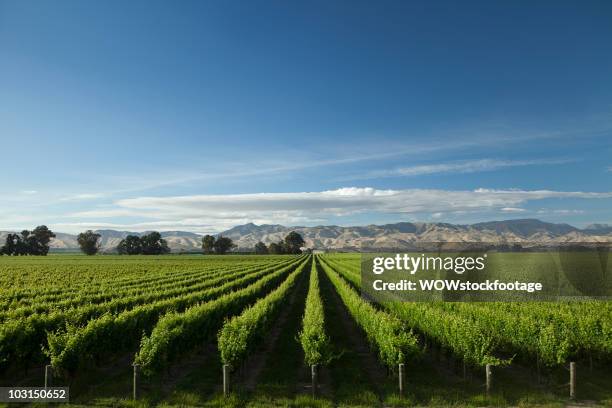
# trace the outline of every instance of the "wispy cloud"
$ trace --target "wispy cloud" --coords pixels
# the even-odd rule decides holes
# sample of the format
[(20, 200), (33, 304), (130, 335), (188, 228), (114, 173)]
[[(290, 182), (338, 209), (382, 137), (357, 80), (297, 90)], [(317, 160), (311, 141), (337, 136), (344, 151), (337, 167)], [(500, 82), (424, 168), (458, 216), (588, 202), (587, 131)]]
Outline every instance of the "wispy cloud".
[(76, 201), (93, 200), (105, 197), (107, 195), (104, 193), (81, 193), (77, 194), (74, 194), (66, 195), (60, 198), (60, 201)]
[(519, 213), (527, 211), (526, 209), (514, 207), (505, 207), (501, 208), (501, 211), (507, 213)]
[[(587, 137), (610, 131), (610, 127), (606, 124), (605, 128), (598, 127), (560, 131), (528, 131), (511, 128), (467, 129), (451, 132), (462, 136), (449, 140), (446, 130), (443, 136), (438, 137), (430, 135), (426, 138), (415, 135), (409, 135), (410, 143), (399, 143), (390, 140), (386, 143), (379, 143), (385, 137), (374, 137), (378, 142), (358, 142), (350, 146), (343, 144), (339, 146), (327, 145), (324, 154), (317, 155), (312, 152), (296, 151), (276, 151), (268, 158), (258, 154), (256, 162), (248, 159), (230, 163), (215, 163), (215, 168), (185, 169), (177, 174), (175, 169), (160, 170), (156, 177), (145, 176), (119, 177), (110, 181), (118, 187), (99, 192), (98, 196), (114, 197), (168, 187), (173, 187), (224, 180), (241, 180), (252, 178), (279, 175), (287, 175), (306, 170), (374, 162), (392, 159), (429, 156), (441, 153), (468, 151), (479, 149), (499, 150), (509, 146), (535, 141), (558, 140), (566, 139), (580, 135)], [(345, 181), (396, 176), (413, 176), (436, 173), (489, 171), (506, 167), (534, 165), (560, 164), (572, 161), (567, 159), (513, 160), (480, 159), (468, 162), (456, 162), (398, 168), (389, 170), (374, 171), (369, 173), (333, 179), (337, 181)], [(73, 201), (89, 198), (79, 198), (80, 194), (69, 195)], [(291, 157), (290, 161), (282, 159), (287, 157)]]
[(585, 212), (584, 210), (576, 209), (541, 209), (536, 212), (539, 214), (550, 214), (565, 215), (569, 215), (584, 214)]
[(547, 159), (525, 160), (484, 159), (483, 159), (463, 161), (418, 165), (384, 170), (376, 170), (360, 175), (348, 176), (346, 180), (355, 179), (370, 179), (388, 177), (399, 177), (403, 176), (410, 177), (435, 174), (441, 173), (445, 174), (450, 173), (469, 173), (491, 171), (512, 167), (517, 167), (543, 165), (553, 165), (569, 163), (576, 160), (564, 159)]

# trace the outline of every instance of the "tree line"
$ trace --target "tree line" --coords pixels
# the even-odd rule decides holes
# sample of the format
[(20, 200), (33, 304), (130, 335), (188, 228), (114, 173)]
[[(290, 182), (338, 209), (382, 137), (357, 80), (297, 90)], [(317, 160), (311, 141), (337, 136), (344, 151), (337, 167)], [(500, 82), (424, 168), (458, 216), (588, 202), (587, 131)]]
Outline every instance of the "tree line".
[(300, 234), (294, 231), (292, 231), (282, 240), (276, 243), (270, 243), (267, 247), (263, 242), (259, 241), (255, 246), (255, 254), (301, 254), (302, 252), (301, 248), (305, 245), (305, 242)]
[(56, 236), (47, 226), (41, 225), (31, 231), (27, 230), (23, 230), (21, 234), (9, 233), (6, 238), (5, 243), (0, 250), (0, 255), (18, 256), (23, 255), (46, 255), (49, 251), (49, 244), (52, 238)]
[[(302, 254), (301, 248), (304, 246), (305, 242), (299, 233), (292, 231), (284, 239), (276, 243), (271, 243), (267, 246), (261, 241), (256, 244), (253, 251), (257, 254)], [(236, 247), (231, 238), (220, 236), (216, 238), (211, 235), (205, 235), (202, 239), (202, 249), (204, 254), (224, 254)]]
[[(46, 226), (41, 225), (31, 231), (23, 230), (21, 234), (9, 233), (6, 238), (5, 244), (0, 249), (0, 255), (18, 256), (23, 255), (47, 255), (49, 251), (49, 242), (57, 236)], [(120, 241), (116, 249), (120, 255), (160, 255), (170, 253), (170, 248), (159, 232), (154, 231), (141, 236), (135, 235), (129, 235)], [(267, 245), (260, 241), (255, 245), (254, 250), (256, 254), (300, 254), (305, 243), (301, 235), (295, 232), (291, 232), (281, 241)], [(217, 237), (206, 235), (202, 239), (202, 250), (204, 254), (225, 254), (236, 247), (232, 239), (221, 235)], [(100, 249), (100, 234), (91, 230), (87, 230), (77, 236), (77, 241), (82, 252), (88, 255), (96, 255)]]

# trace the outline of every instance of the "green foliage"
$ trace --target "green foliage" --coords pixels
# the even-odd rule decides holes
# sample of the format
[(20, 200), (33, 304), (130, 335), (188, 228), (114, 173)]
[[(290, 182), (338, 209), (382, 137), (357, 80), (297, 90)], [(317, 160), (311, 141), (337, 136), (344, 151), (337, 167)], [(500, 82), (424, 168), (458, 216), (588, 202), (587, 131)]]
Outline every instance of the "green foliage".
[(140, 237), (135, 235), (129, 235), (118, 244), (117, 249), (118, 253), (122, 255), (160, 255), (169, 253), (170, 249), (167, 244), (166, 240), (162, 239), (160, 232), (153, 231)]
[(158, 232), (154, 231), (144, 235), (139, 239), (141, 240), (142, 254), (145, 255), (157, 255), (166, 254), (170, 252), (170, 250), (167, 244), (166, 240), (162, 239), (161, 234)]
[(16, 256), (21, 255), (47, 255), (49, 251), (49, 244), (51, 240), (56, 235), (44, 225), (36, 227), (33, 231), (23, 230), (20, 235), (14, 234), (8, 234), (4, 246), (0, 249), (0, 253), (7, 255), (12, 255)]
[(326, 364), (331, 360), (332, 354), (330, 340), (325, 331), (325, 320), (323, 302), (321, 298), (319, 286), (318, 270), (315, 257), (313, 260), (310, 274), (309, 287), (303, 319), (303, 328), (299, 335), (299, 339), (305, 356), (305, 362), (307, 365), (320, 364)]
[[(150, 333), (157, 323), (160, 317), (166, 313), (179, 313), (185, 311), (188, 307), (201, 304), (213, 311), (219, 319), (223, 319), (222, 311), (229, 312), (227, 308), (222, 308), (228, 298), (246, 298), (257, 295), (257, 288), (263, 291), (261, 282), (269, 282), (275, 276), (284, 273), (294, 265), (283, 266), (276, 272), (270, 273), (278, 268), (277, 266), (266, 268), (246, 275), (241, 278), (230, 279), (225, 283), (218, 286), (211, 284), (208, 289), (190, 293), (186, 295), (141, 305), (116, 315), (107, 315), (90, 321), (85, 327), (73, 329), (69, 327), (67, 334), (59, 333), (53, 333), (48, 336), (49, 348), (48, 354), (54, 367), (70, 372), (75, 372), (84, 360), (97, 359), (103, 355), (129, 349), (137, 345), (143, 333)], [(193, 307), (180, 316), (188, 316)], [(157, 338), (155, 330), (151, 337)], [(64, 340), (61, 336), (68, 336), (68, 340)]]
[(252, 349), (264, 340), (267, 332), (273, 323), (283, 304), (287, 301), (289, 294), (294, 286), (296, 281), (308, 263), (304, 262), (275, 290), (246, 310), (239, 316), (233, 318), (225, 323), (218, 336), (218, 345), (223, 363), (235, 366), (244, 360)]
[(418, 355), (420, 351), (415, 337), (409, 329), (397, 318), (381, 310), (378, 310), (362, 299), (360, 295), (334, 270), (322, 261), (321, 266), (332, 283), (355, 321), (365, 332), (370, 342), (378, 351), (380, 361), (393, 369), (397, 364), (405, 362)]
[[(63, 256), (48, 258), (5, 258), (0, 282), (6, 285), (0, 299), (0, 368), (10, 364), (25, 366), (44, 362), (43, 348), (47, 347), (47, 333), (63, 333), (67, 328), (85, 328), (89, 321), (107, 314), (115, 315), (135, 309), (142, 305), (150, 305), (159, 312), (172, 307), (185, 307), (227, 291), (243, 287), (254, 282), (262, 276), (297, 260), (277, 257), (232, 257), (232, 263), (223, 257), (215, 257), (202, 265), (201, 258), (179, 257), (152, 258), (146, 257), (105, 257), (102, 262), (97, 258)], [(136, 343), (140, 338), (140, 333), (136, 333)]]
[(226, 253), (232, 249), (236, 247), (236, 246), (230, 238), (219, 236), (215, 241), (213, 246), (214, 246), (215, 253), (222, 255)]
[[(514, 357), (530, 364), (538, 360), (543, 365), (552, 367), (564, 364), (571, 359), (592, 357), (607, 362), (612, 356), (612, 304), (608, 302), (558, 302), (553, 304), (546, 302), (487, 302), (385, 302), (384, 307), (405, 322), (410, 327), (424, 336), (431, 342), (448, 350), (471, 365), (482, 366), (488, 364), (505, 365)], [(324, 256), (325, 261), (356, 287), (360, 287), (360, 257), (350, 254)], [(511, 265), (512, 254), (498, 254), (500, 264)], [(528, 256), (541, 256), (536, 253)]]
[(210, 235), (205, 235), (202, 239), (202, 249), (205, 254), (209, 254), (213, 252), (214, 250), (214, 246), (215, 240), (214, 236)]
[(271, 243), (268, 247), (267, 251), (271, 254), (302, 254), (301, 247), (303, 247), (305, 243), (302, 237), (299, 233), (292, 231), (282, 240), (276, 243)]
[[(241, 290), (229, 293), (212, 301), (194, 306), (183, 313), (170, 313), (161, 318), (149, 336), (143, 338), (135, 362), (141, 365), (144, 373), (151, 374), (157, 372), (186, 352), (214, 337), (226, 318), (237, 314), (245, 307), (258, 298), (265, 294), (281, 281), (290, 272), (297, 267), (295, 262), (273, 273), (268, 274), (257, 282)], [(296, 271), (289, 275), (289, 279), (303, 269), (306, 260), (299, 259), (300, 263)]]
[(87, 255), (94, 255), (98, 252), (100, 247), (99, 240), (101, 235), (94, 232), (90, 230), (79, 234), (77, 238), (77, 241), (80, 247), (81, 251)]
[(284, 240), (285, 244), (285, 249), (286, 253), (291, 254), (301, 254), (301, 247), (304, 246), (305, 242), (300, 234), (294, 231), (292, 231), (286, 236)]
[(280, 241), (279, 243), (271, 243), (268, 248), (268, 252), (271, 254), (284, 254), (285, 252), (284, 242)]
[(257, 243), (254, 248), (256, 254), (268, 254), (268, 249), (264, 243), (260, 241), (260, 242)]
[(125, 239), (121, 240), (117, 247), (118, 253), (122, 255), (135, 255), (142, 254), (142, 244), (139, 236), (133, 235), (128, 235)]

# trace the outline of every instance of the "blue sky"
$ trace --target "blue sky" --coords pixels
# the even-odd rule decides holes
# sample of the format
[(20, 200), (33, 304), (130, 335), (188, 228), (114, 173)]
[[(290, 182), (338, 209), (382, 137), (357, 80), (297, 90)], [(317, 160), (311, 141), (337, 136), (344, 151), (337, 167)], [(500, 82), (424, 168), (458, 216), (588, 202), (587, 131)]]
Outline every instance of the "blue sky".
[(466, 223), (496, 219), (533, 218), (582, 226), (593, 222), (612, 223), (612, 4), (608, 1), (538, 2), (416, 2), (308, 1), (162, 2), (0, 1), (0, 133), (2, 169), (0, 188), (0, 230), (30, 227), (44, 223), (59, 231), (76, 232), (87, 228), (146, 229), (216, 232), (246, 222), (298, 225), (336, 224), (345, 225), (407, 221), (439, 221)]

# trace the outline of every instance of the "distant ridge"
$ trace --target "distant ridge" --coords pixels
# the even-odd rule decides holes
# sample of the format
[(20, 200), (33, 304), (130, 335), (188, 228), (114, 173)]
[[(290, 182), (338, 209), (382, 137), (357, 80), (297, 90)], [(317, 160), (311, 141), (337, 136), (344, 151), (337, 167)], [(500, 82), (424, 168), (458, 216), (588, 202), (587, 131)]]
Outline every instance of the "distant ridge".
[[(566, 242), (612, 242), (612, 226), (605, 224), (593, 224), (581, 229), (565, 224), (550, 223), (535, 219), (517, 219), (513, 220), (482, 222), (469, 225), (451, 224), (447, 223), (401, 222), (392, 224), (342, 227), (333, 225), (309, 227), (300, 226), (290, 227), (269, 224), (257, 225), (250, 223), (233, 227), (219, 234), (231, 238), (237, 245), (239, 250), (251, 250), (259, 240), (267, 244), (283, 239), (286, 234), (295, 230), (304, 237), (307, 247), (320, 249), (353, 250), (396, 248), (408, 248), (415, 242), (435, 242), (439, 241), (464, 242), (513, 243), (517, 242), (536, 241), (544, 245), (551, 245)], [(167, 240), (172, 252), (185, 252), (200, 251), (202, 234), (183, 231), (163, 231), (161, 236)], [(109, 252), (114, 250), (120, 241), (128, 235), (141, 235), (145, 233), (110, 230), (97, 230), (101, 235), (102, 251)], [(76, 235), (61, 233), (57, 233), (57, 238), (51, 241), (52, 250), (78, 250)], [(0, 243), (3, 243), (7, 232), (0, 232)]]

